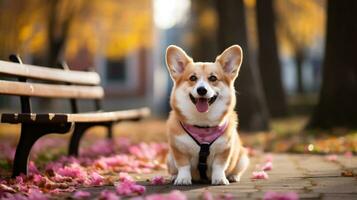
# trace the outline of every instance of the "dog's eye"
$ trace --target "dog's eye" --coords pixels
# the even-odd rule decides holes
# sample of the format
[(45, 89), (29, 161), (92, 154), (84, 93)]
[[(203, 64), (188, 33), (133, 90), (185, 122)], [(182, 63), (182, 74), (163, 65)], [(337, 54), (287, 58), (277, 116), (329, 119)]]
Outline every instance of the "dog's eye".
[(217, 81), (217, 77), (213, 75), (212, 75), (207, 79), (212, 82), (213, 82)]
[(190, 78), (190, 81), (197, 81), (197, 77), (195, 75), (191, 75), (193, 76), (190, 76), (189, 80)]

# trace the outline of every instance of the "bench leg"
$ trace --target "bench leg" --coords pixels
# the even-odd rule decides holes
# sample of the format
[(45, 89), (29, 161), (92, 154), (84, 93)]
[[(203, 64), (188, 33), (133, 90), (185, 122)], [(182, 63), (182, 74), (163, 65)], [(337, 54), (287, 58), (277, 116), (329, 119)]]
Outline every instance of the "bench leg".
[(79, 123), (75, 123), (74, 130), (71, 138), (70, 141), (68, 153), (69, 156), (78, 156), (79, 154), (79, 147), (80, 141), (87, 129), (88, 129), (95, 126), (102, 126), (106, 127), (108, 131), (107, 136), (110, 140), (112, 137), (112, 126), (113, 122), (97, 122), (93, 123), (89, 122), (77, 122)]
[(107, 131), (107, 137), (108, 139), (112, 139), (113, 137), (113, 123), (109, 123), (106, 125)]
[(91, 125), (87, 123), (75, 123), (74, 132), (73, 130), (72, 136), (70, 140), (69, 149), (69, 155), (72, 156), (78, 156), (79, 146), (80, 141), (83, 135), (87, 129), (91, 127)]
[(47, 134), (52, 133), (65, 133), (69, 131), (71, 127), (71, 123), (45, 123), (47, 124), (39, 123), (23, 123), (21, 126), (21, 133), (18, 145), (16, 151), (13, 164), (13, 170), (12, 177), (15, 177), (21, 174), (27, 175), (28, 169), (28, 161), (30, 152), (32, 147), (39, 138)]

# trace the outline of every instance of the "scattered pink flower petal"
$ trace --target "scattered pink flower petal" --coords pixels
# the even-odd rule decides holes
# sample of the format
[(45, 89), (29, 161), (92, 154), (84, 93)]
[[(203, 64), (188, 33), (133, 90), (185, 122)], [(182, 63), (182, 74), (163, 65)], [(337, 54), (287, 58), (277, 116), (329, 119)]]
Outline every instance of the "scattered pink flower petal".
[(37, 189), (31, 189), (30, 188), (29, 193), (28, 199), (31, 200), (46, 200), (49, 198), (44, 194), (43, 193), (43, 192)]
[(336, 162), (338, 157), (337, 156), (336, 154), (330, 154), (332, 155), (327, 155), (325, 158), (327, 161)]
[(255, 179), (268, 179), (268, 174), (264, 171), (255, 171), (252, 173), (252, 177), (250, 178)]
[(151, 183), (153, 185), (161, 185), (165, 184), (165, 180), (163, 176), (156, 176), (152, 178)]
[(89, 185), (93, 186), (97, 186), (102, 185), (104, 181), (104, 177), (99, 174), (96, 172), (92, 172), (90, 175), (89, 181)]
[(114, 192), (107, 190), (103, 190), (100, 194), (99, 199), (102, 200), (120, 200), (121, 198)]
[(298, 200), (299, 198), (298, 194), (294, 192), (282, 193), (280, 193), (269, 191), (264, 194), (263, 200)]
[(79, 190), (75, 192), (72, 197), (75, 199), (86, 199), (92, 195), (88, 192), (86, 191), (84, 191)]
[(74, 164), (70, 166), (66, 166), (62, 168), (60, 168), (55, 172), (62, 176), (74, 178), (80, 178), (82, 179), (86, 177), (86, 174), (81, 168), (78, 164)]
[(261, 170), (265, 171), (269, 171), (272, 170), (272, 163), (273, 162), (269, 161), (267, 162), (262, 166)]
[(36, 166), (34, 162), (32, 161), (30, 161), (28, 166), (28, 170), (30, 174), (39, 174), (39, 171)]
[[(106, 179), (100, 174), (108, 172), (124, 172), (118, 176), (124, 186), (130, 189), (130, 195), (135, 194), (141, 194), (145, 192), (145, 187), (135, 183), (132, 177), (128, 173), (136, 172), (141, 173), (146, 173), (150, 172), (154, 169), (164, 169), (165, 165), (163, 163), (168, 147), (166, 143), (144, 143), (133, 145), (127, 140), (115, 140), (111, 141), (100, 141), (96, 142), (84, 151), (82, 155), (76, 158), (72, 157), (62, 156), (58, 159), (50, 162), (44, 166), (45, 171), (39, 171), (33, 160), (29, 162), (29, 176), (19, 176), (14, 179), (0, 179), (0, 199), (4, 198), (9, 199), (27, 199), (31, 196), (36, 199), (48, 198), (41, 190), (45, 191), (49, 194), (71, 193), (76, 194), (74, 189), (84, 186), (91, 186), (102, 185), (105, 183), (113, 183), (114, 179)], [(66, 146), (66, 140), (63, 139), (59, 140), (54, 139), (46, 140), (46, 138), (38, 142), (31, 152), (36, 154), (31, 157), (36, 159), (36, 156), (45, 151), (51, 147), (58, 147), (58, 142)], [(7, 158), (5, 154), (15, 152), (16, 147), (13, 145), (4, 145), (0, 144), (0, 158)], [(117, 199), (118, 195), (112, 192), (107, 194), (108, 198)], [(0, 173), (8, 173), (8, 169), (0, 169)], [(154, 182), (160, 184), (162, 179), (158, 177)], [(10, 156), (8, 160), (11, 161), (14, 156)], [(134, 153), (130, 153), (129, 148)]]
[(348, 151), (344, 153), (344, 157), (348, 158), (352, 158), (353, 157), (353, 153), (350, 151)]
[(145, 200), (187, 200), (187, 198), (185, 194), (177, 190), (173, 190), (168, 194), (152, 194), (145, 197)]
[(120, 172), (119, 175), (119, 181), (134, 181), (134, 180), (128, 173), (124, 172)]
[(264, 159), (265, 162), (272, 162), (273, 160), (273, 156), (271, 154), (267, 154)]
[(168, 198), (166, 199), (173, 200), (186, 200), (187, 198), (185, 194), (177, 190), (174, 190), (170, 192), (167, 196)]
[(207, 190), (205, 190), (202, 195), (202, 199), (205, 200), (214, 200), (214, 198), (212, 194), (212, 193)]
[(28, 200), (29, 198), (22, 194), (18, 193), (13, 194), (9, 193), (7, 193), (2, 197), (0, 198), (3, 200)]
[(127, 180), (125, 180), (121, 182), (116, 186), (116, 190), (117, 194), (127, 196), (132, 195), (139, 194), (139, 195), (144, 193), (146, 189), (144, 186), (136, 184), (135, 182)]
[(34, 174), (33, 177), (33, 183), (38, 186), (46, 183), (47, 179), (46, 181), (46, 178), (39, 174)]

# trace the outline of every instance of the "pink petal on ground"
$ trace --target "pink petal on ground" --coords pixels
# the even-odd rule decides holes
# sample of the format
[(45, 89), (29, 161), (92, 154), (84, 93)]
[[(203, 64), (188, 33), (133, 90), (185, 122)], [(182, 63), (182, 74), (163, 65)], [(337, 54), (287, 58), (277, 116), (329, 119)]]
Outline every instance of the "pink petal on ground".
[(29, 192), (28, 199), (31, 200), (46, 200), (49, 198), (44, 194), (43, 193), (43, 192), (37, 189), (30, 189)]
[(120, 172), (119, 175), (119, 181), (126, 181), (124, 180), (129, 181), (134, 181), (134, 180), (128, 173), (124, 172)]
[(104, 181), (104, 177), (99, 174), (95, 172), (93, 172), (90, 174), (90, 178), (89, 178), (90, 180), (89, 185), (93, 186), (97, 186), (102, 185)]
[(88, 192), (79, 190), (75, 192), (72, 197), (75, 199), (86, 199), (92, 195)]
[(47, 164), (45, 168), (46, 171), (56, 171), (58, 169), (63, 167), (63, 164), (58, 162), (51, 162)]
[(269, 161), (267, 162), (262, 166), (261, 170), (265, 171), (269, 171), (272, 170), (272, 163), (273, 162)]
[(17, 184), (24, 184), (24, 178), (25, 178), (23, 174), (20, 175), (15, 177), (15, 180)]
[(350, 151), (348, 151), (344, 153), (344, 157), (348, 158), (352, 158), (353, 157), (353, 153)]
[(24, 196), (26, 195), (20, 194), (19, 193), (13, 194), (8, 193), (1, 197), (2, 200), (28, 200), (28, 197)]
[(75, 163), (74, 163), (69, 166), (66, 166), (62, 168), (57, 169), (55, 172), (60, 175), (65, 177), (69, 177), (74, 179), (78, 182), (79, 182), (83, 183), (86, 179), (87, 178), (87, 174), (84, 170), (79, 164)]
[(264, 171), (255, 171), (252, 173), (252, 177), (250, 178), (255, 179), (268, 179), (268, 174)]
[(33, 183), (38, 186), (41, 185), (45, 184), (47, 180), (46, 179), (45, 177), (39, 174), (34, 174), (33, 177)]
[(146, 190), (146, 188), (144, 186), (136, 184), (135, 184), (133, 185), (132, 186), (132, 190), (134, 193), (143, 194)]
[(114, 153), (114, 148), (113, 141), (111, 140), (106, 139), (104, 140), (99, 140), (92, 145), (90, 147), (81, 149), (80, 155), (88, 157), (93, 157), (107, 155)]
[(168, 198), (166, 199), (173, 200), (186, 200), (187, 198), (185, 194), (177, 190), (174, 190), (170, 192), (167, 196)]
[(145, 197), (145, 200), (187, 200), (187, 198), (185, 194), (177, 190), (173, 190), (168, 194), (152, 194)]
[(146, 189), (144, 186), (136, 184), (135, 182), (127, 180), (125, 180), (121, 182), (116, 186), (116, 190), (117, 194), (126, 196), (131, 195), (139, 194), (139, 195), (144, 193)]
[(99, 199), (102, 200), (120, 200), (121, 198), (114, 192), (107, 190), (103, 190), (100, 194)]
[(30, 174), (39, 174), (39, 171), (36, 166), (34, 162), (32, 161), (30, 161), (28, 166), (28, 170)]
[(298, 200), (299, 198), (298, 194), (294, 192), (282, 193), (280, 193), (269, 191), (264, 194), (263, 200)]
[(212, 193), (207, 190), (205, 190), (202, 194), (202, 199), (205, 200), (214, 200), (214, 198), (212, 194)]
[(273, 156), (271, 154), (267, 154), (264, 159), (265, 162), (272, 162), (273, 160)]
[(332, 155), (327, 155), (325, 158), (327, 161), (336, 162), (338, 157), (337, 156), (336, 154), (330, 154)]
[(165, 180), (163, 176), (156, 176), (152, 178), (151, 183), (153, 185), (161, 185), (165, 184)]

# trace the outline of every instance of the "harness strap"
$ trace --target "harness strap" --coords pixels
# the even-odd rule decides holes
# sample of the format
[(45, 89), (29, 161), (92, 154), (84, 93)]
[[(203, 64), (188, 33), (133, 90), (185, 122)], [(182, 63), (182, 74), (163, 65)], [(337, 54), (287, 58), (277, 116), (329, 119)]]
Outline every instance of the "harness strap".
[(207, 170), (207, 159), (210, 153), (210, 146), (215, 142), (217, 138), (216, 138), (210, 143), (202, 143), (202, 144), (193, 137), (189, 132), (183, 125), (180, 121), (180, 123), (181, 125), (184, 130), (196, 143), (196, 144), (200, 146), (199, 156), (197, 168), (198, 168), (200, 174), (200, 178), (206, 180), (208, 179), (206, 172)]
[(199, 171), (201, 179), (203, 179), (207, 180), (208, 178), (206, 173), (207, 169), (207, 159), (210, 153), (209, 148), (212, 143), (210, 144), (200, 144), (199, 159), (198, 165), (197, 167)]

